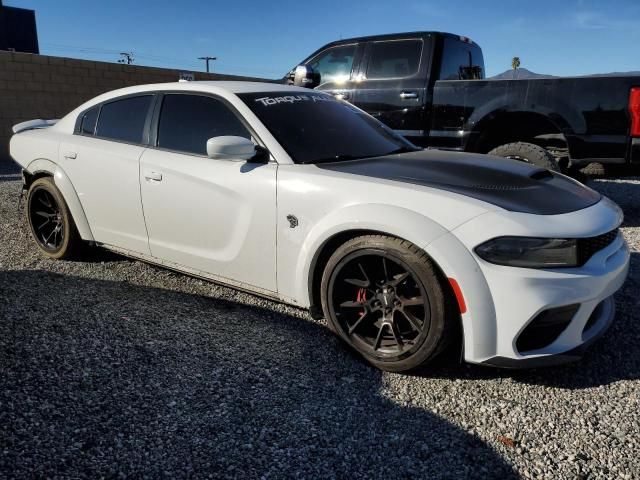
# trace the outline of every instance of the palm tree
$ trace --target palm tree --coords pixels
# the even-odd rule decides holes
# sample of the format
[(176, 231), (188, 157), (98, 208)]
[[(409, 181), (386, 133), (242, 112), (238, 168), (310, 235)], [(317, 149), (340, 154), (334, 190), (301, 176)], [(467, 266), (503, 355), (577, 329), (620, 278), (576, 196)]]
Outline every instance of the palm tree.
[(520, 66), (521, 65), (520, 58), (518, 57), (513, 57), (512, 62), (512, 66), (513, 70), (517, 70)]

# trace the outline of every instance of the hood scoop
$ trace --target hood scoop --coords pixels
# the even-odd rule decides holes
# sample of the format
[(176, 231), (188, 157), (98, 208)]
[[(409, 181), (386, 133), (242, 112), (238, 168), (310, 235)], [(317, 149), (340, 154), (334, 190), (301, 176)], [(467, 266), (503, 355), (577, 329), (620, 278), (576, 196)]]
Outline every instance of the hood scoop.
[[(504, 191), (509, 190), (517, 190), (529, 187), (527, 185), (491, 184), (475, 184), (467, 186), (470, 188), (492, 190), (500, 190)], [(544, 169), (539, 170), (534, 172), (528, 177), (535, 180), (544, 180), (553, 178), (553, 174), (548, 170)]]
[(545, 169), (541, 169), (533, 173), (528, 177), (536, 180), (541, 180), (553, 178), (553, 174), (549, 170)]
[(598, 202), (601, 197), (598, 193), (574, 180), (557, 173), (519, 161), (499, 158), (491, 156), (432, 150), (422, 151), (357, 160), (318, 164), (318, 168), (374, 178), (384, 179), (425, 186), (460, 194), (486, 202), (511, 211), (543, 215), (553, 215), (567, 213), (586, 208)]

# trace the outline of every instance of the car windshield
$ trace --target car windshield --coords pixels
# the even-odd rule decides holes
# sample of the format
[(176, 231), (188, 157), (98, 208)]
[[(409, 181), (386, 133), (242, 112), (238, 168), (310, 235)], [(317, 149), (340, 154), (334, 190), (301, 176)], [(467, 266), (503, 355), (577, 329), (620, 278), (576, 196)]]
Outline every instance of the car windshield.
[(265, 125), (296, 163), (318, 163), (357, 159), (418, 150), (415, 146), (375, 119), (346, 102), (336, 99), (330, 95), (313, 91), (293, 94), (289, 92), (277, 91), (273, 92), (246, 93), (238, 95)]

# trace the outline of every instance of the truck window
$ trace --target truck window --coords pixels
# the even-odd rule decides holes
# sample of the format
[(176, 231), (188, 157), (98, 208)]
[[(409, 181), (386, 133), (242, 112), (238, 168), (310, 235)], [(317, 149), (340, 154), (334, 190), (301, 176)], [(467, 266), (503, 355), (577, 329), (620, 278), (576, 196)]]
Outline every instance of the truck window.
[(368, 79), (381, 79), (409, 77), (417, 73), (419, 66), (422, 49), (422, 41), (418, 39), (413, 39), (409, 40), (381, 41), (372, 43), (371, 54), (367, 69), (366, 75)]
[(480, 49), (476, 44), (463, 41), (455, 37), (445, 36), (439, 79), (444, 80), (465, 80), (480, 79), (484, 78), (484, 63), (482, 53)]
[(339, 82), (349, 80), (352, 68), (356, 50), (356, 44), (349, 44), (330, 48), (320, 53), (315, 57), (306, 63), (320, 74), (320, 83), (335, 82)]

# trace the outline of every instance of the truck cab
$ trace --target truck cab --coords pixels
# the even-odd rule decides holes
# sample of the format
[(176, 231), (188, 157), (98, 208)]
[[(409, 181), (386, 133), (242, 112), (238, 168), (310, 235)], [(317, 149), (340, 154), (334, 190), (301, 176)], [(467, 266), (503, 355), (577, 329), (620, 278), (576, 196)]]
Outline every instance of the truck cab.
[[(426, 146), (432, 114), (433, 86), (436, 80), (467, 80), (484, 78), (484, 62), (481, 48), (468, 38), (447, 33), (435, 32), (411, 32), (407, 33), (371, 36), (337, 41), (320, 48), (301, 63), (315, 73), (315, 79), (309, 86), (332, 94), (361, 108), (416, 144)], [(294, 84), (295, 68), (284, 79)]]
[(528, 162), (553, 171), (596, 166), (596, 172), (605, 165), (640, 165), (640, 75), (618, 74), (577, 77), (551, 77), (502, 80), (486, 79), (482, 49), (467, 37), (441, 32), (410, 32), (356, 38), (332, 42), (317, 50), (283, 78), (284, 82), (328, 92), (361, 108), (416, 145), (458, 151), (485, 153)]

